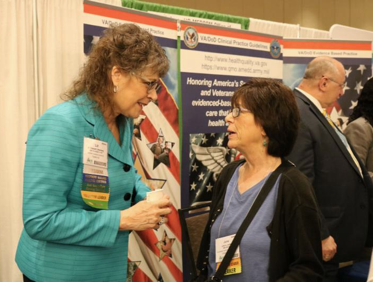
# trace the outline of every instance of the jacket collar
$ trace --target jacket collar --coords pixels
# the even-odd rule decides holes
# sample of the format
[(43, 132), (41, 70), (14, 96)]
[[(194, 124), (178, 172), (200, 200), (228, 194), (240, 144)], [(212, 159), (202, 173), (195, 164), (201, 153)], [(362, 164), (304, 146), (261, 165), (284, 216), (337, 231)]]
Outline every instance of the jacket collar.
[(125, 125), (120, 126), (119, 131), (122, 140), (122, 147), (118, 144), (113, 135), (109, 129), (101, 111), (96, 109), (97, 103), (89, 99), (89, 98), (85, 92), (75, 98), (74, 101), (77, 105), (82, 115), (88, 123), (93, 126), (93, 137), (108, 143), (109, 151), (109, 155), (123, 163), (132, 163), (125, 154), (123, 148), (128, 148), (129, 144), (126, 143), (127, 138), (124, 137), (125, 127), (128, 126), (127, 119)]
[[(301, 92), (297, 89), (295, 89), (295, 91), (296, 97), (297, 97), (304, 102), (315, 115), (320, 121), (328, 130), (330, 133), (332, 132), (336, 134), (334, 131), (334, 130), (330, 125), (322, 113), (316, 105), (308, 98)], [(337, 138), (339, 138), (338, 135)]]
[(323, 112), (323, 109), (320, 102), (314, 97), (310, 94), (303, 90), (298, 88), (296, 88), (296, 92), (297, 91), (304, 95), (303, 96), (307, 98), (307, 103), (311, 103), (315, 105), (317, 109), (321, 112)]

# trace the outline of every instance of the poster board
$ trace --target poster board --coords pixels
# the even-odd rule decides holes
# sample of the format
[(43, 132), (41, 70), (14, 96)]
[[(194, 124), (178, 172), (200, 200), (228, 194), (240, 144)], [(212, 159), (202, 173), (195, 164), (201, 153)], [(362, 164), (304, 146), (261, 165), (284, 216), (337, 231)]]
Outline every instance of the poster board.
[(230, 101), (235, 89), (254, 77), (267, 77), (282, 80), (282, 65), (281, 38), (267, 35), (220, 27), (216, 27), (181, 21), (181, 28), (180, 71), (181, 79), (183, 137), (182, 142), (182, 207), (210, 201), (213, 187), (216, 180), (223, 167), (237, 157), (237, 151), (227, 148), (227, 126), (225, 120), (231, 107)]

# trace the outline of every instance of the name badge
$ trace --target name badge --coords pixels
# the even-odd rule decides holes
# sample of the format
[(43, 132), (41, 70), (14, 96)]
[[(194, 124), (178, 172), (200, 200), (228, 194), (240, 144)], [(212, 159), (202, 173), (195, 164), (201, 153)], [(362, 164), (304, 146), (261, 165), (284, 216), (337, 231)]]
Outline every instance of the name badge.
[(103, 141), (98, 140), (86, 137), (84, 137), (83, 158), (83, 164), (88, 165), (94, 166), (107, 169), (108, 155), (108, 143)]
[(108, 173), (108, 143), (103, 141), (84, 137), (83, 158), (83, 180), (81, 190), (81, 196), (86, 204), (92, 207), (100, 209), (108, 209), (108, 204), (110, 193)]
[[(216, 247), (216, 252), (215, 256), (217, 265), (216, 269), (218, 269), (222, 261), (232, 242), (235, 236), (235, 234), (224, 237), (223, 237), (216, 239), (215, 243)], [(227, 275), (238, 274), (242, 272), (242, 267), (241, 263), (239, 246), (238, 246), (229, 265), (226, 270), (224, 275)]]

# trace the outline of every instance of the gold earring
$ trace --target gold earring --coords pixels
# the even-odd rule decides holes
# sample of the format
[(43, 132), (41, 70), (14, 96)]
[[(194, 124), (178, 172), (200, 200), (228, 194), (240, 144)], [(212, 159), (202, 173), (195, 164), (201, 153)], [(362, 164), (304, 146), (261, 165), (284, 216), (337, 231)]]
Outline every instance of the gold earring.
[(265, 148), (268, 144), (266, 139), (264, 139), (262, 145), (263, 143), (263, 145)]
[(117, 93), (118, 88), (116, 88), (118, 87), (114, 85), (114, 87), (113, 92), (116, 93)]

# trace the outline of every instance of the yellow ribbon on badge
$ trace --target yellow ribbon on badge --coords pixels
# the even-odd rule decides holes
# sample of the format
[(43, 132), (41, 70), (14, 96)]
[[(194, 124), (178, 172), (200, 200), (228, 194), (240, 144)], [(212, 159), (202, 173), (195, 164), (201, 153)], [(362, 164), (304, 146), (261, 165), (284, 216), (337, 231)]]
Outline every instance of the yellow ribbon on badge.
[[(242, 266), (240, 257), (232, 259), (224, 274), (225, 276), (229, 275), (238, 274), (242, 272)], [(217, 266), (216, 270), (218, 269), (221, 263), (220, 261), (218, 264), (217, 262)]]

